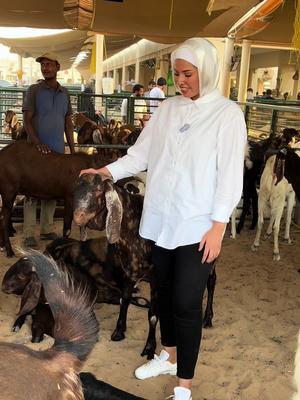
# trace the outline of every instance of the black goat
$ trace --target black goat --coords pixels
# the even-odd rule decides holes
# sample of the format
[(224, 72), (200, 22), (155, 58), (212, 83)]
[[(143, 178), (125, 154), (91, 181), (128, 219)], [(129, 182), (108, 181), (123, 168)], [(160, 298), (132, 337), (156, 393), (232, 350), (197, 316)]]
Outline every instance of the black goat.
[[(151, 295), (150, 308), (148, 314), (149, 332), (146, 344), (142, 354), (149, 358), (153, 358), (156, 345), (155, 331), (157, 322), (157, 293), (151, 256), (151, 242), (140, 237), (138, 232), (143, 203), (143, 196), (129, 194), (125, 189), (114, 184), (106, 177), (86, 174), (81, 177), (77, 186), (74, 191), (74, 221), (81, 226), (87, 225), (90, 229), (103, 230), (105, 227), (108, 240), (108, 259), (113, 260), (114, 265), (121, 264), (124, 284), (122, 292), (122, 300), (116, 328), (112, 336), (112, 340), (122, 340), (125, 336), (127, 311), (134, 287), (139, 280), (147, 280), (150, 284)], [(210, 291), (209, 300), (205, 314), (204, 326), (211, 326), (212, 314), (212, 298), (216, 275), (214, 270), (208, 285)]]
[(85, 288), (75, 288), (73, 282), (65, 272), (58, 268), (53, 261), (37, 252), (31, 252), (29, 260), (35, 267), (37, 275), (44, 288), (46, 298), (51, 308), (55, 321), (54, 336), (55, 340), (54, 344), (50, 349), (43, 351), (35, 351), (21, 345), (0, 342), (1, 367), (0, 372), (0, 389), (1, 397), (6, 400), (20, 400), (24, 399), (37, 400), (43, 399), (54, 400), (63, 400), (67, 399), (84, 400), (81, 382), (78, 375), (82, 364), (86, 359), (97, 341), (99, 326), (89, 301), (90, 296)]
[(284, 146), (277, 154), (274, 169), (277, 179), (277, 185), (284, 176), (292, 186), (296, 194), (298, 201), (300, 201), (300, 173), (299, 175), (300, 167), (300, 157), (296, 153), (296, 151), (300, 152), (300, 147), (299, 149), (295, 149)]
[(138, 397), (129, 393), (119, 389), (107, 383), (97, 379), (94, 375), (90, 373), (82, 372), (80, 375), (80, 379), (83, 387), (84, 397), (85, 400), (145, 400), (144, 398)]

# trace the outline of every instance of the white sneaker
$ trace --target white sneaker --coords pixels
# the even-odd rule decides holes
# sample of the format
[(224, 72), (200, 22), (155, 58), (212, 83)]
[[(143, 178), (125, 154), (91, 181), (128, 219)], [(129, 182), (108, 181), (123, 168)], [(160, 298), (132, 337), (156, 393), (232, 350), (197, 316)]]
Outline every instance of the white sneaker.
[(159, 356), (155, 355), (153, 359), (148, 362), (135, 370), (135, 377), (142, 380), (147, 378), (154, 377), (165, 374), (176, 375), (177, 373), (177, 363), (172, 363), (168, 361), (169, 355), (165, 350), (162, 350)]
[(191, 390), (188, 389), (183, 387), (175, 387), (174, 390), (174, 395), (169, 396), (166, 400), (168, 399), (179, 400), (192, 400), (191, 394)]

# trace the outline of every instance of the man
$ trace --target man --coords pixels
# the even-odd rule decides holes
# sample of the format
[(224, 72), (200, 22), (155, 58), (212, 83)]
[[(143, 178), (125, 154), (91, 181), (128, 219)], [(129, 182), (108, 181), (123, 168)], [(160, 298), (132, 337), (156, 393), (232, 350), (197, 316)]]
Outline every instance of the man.
[[(157, 84), (150, 92), (150, 96), (148, 97), (157, 99), (161, 98), (165, 98), (165, 94), (164, 91), (166, 87), (167, 83), (166, 79), (162, 77), (161, 77), (157, 80)], [(154, 113), (158, 106), (159, 106), (160, 102), (159, 100), (150, 100), (150, 111), (152, 115)]]
[[(134, 121), (137, 121), (141, 119), (144, 119), (144, 117), (147, 113), (147, 105), (144, 99), (136, 99), (134, 102)], [(133, 87), (133, 92), (131, 96), (131, 97), (135, 97), (139, 98), (144, 96), (144, 89), (143, 85), (137, 84), (136, 83)], [(121, 112), (122, 122), (126, 124), (128, 122), (127, 119), (128, 100), (127, 99), (123, 99), (121, 107)]]
[[(28, 137), (29, 142), (33, 143), (41, 153), (47, 154), (53, 151), (60, 153), (64, 153), (64, 132), (71, 152), (74, 153), (73, 125), (72, 120), (72, 110), (69, 95), (66, 88), (62, 87), (57, 81), (57, 73), (61, 67), (55, 54), (51, 53), (46, 53), (36, 59), (40, 64), (41, 68), (41, 72), (44, 78), (29, 87), (23, 104), (24, 122)], [(37, 247), (37, 242), (34, 237), (36, 221), (36, 212), (37, 200), (27, 198), (24, 203), (24, 247)], [(40, 240), (53, 240), (58, 236), (51, 230), (53, 225), (53, 218), (56, 204), (56, 200), (41, 200), (40, 229)]]
[(150, 97), (150, 93), (153, 88), (156, 87), (156, 83), (155, 80), (151, 79), (148, 84), (148, 91), (144, 93), (144, 97)]

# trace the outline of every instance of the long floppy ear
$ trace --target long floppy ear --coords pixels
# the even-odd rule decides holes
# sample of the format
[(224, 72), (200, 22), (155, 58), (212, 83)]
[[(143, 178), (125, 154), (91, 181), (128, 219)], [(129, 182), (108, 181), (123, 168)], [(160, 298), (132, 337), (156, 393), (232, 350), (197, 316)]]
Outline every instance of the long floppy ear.
[(13, 129), (18, 123), (18, 119), (17, 115), (14, 115), (12, 118), (11, 125)]
[(120, 232), (123, 213), (123, 207), (117, 192), (114, 188), (111, 180), (105, 180), (105, 195), (107, 212), (106, 223), (106, 232), (107, 238), (109, 243), (116, 243), (120, 238)]
[(27, 314), (33, 310), (37, 305), (39, 301), (41, 292), (42, 285), (40, 280), (38, 278), (36, 273), (33, 273), (30, 281), (24, 290), (23, 294), (22, 295), (20, 309), (18, 313), (19, 316)]

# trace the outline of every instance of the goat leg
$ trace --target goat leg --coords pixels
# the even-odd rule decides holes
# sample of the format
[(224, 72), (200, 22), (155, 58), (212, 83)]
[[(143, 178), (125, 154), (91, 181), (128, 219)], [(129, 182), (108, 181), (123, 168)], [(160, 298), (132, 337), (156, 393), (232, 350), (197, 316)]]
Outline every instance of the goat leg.
[(72, 195), (68, 196), (66, 196), (64, 200), (64, 213), (63, 232), (63, 236), (64, 238), (68, 238), (69, 237), (71, 232), (71, 228), (73, 216), (73, 212), (72, 201), (69, 200), (72, 199)]
[(213, 300), (216, 282), (216, 275), (215, 266), (213, 266), (213, 269), (210, 274), (208, 278), (207, 285), (208, 294), (207, 299), (207, 303), (203, 321), (203, 327), (206, 328), (211, 328), (212, 326), (213, 312)]
[(5, 250), (6, 248), (7, 257), (11, 257), (15, 255), (14, 254), (10, 241), (9, 236), (9, 222), (11, 219), (11, 212), (14, 202), (16, 196), (15, 194), (9, 195), (2, 195), (2, 200), (3, 204), (2, 209), (0, 216), (1, 230), (1, 234), (2, 238), (0, 240), (4, 242)]
[(141, 356), (147, 355), (147, 359), (153, 359), (155, 354), (156, 346), (156, 327), (158, 320), (157, 292), (157, 288), (154, 277), (151, 277), (150, 284), (150, 291), (151, 289), (150, 297), (151, 295), (150, 303), (150, 307), (148, 311), (148, 316), (149, 328), (148, 337), (144, 348), (141, 354)]
[(25, 314), (20, 316), (15, 320), (15, 321), (12, 327), (12, 331), (14, 332), (18, 332), (21, 328), (25, 322), (26, 316), (30, 314)]
[(124, 339), (125, 337), (126, 326), (128, 307), (130, 303), (132, 295), (134, 288), (134, 283), (125, 278), (125, 281), (124, 286), (122, 292), (122, 296), (121, 300), (119, 316), (116, 327), (112, 335), (111, 336), (111, 340), (115, 341), (119, 341)]

